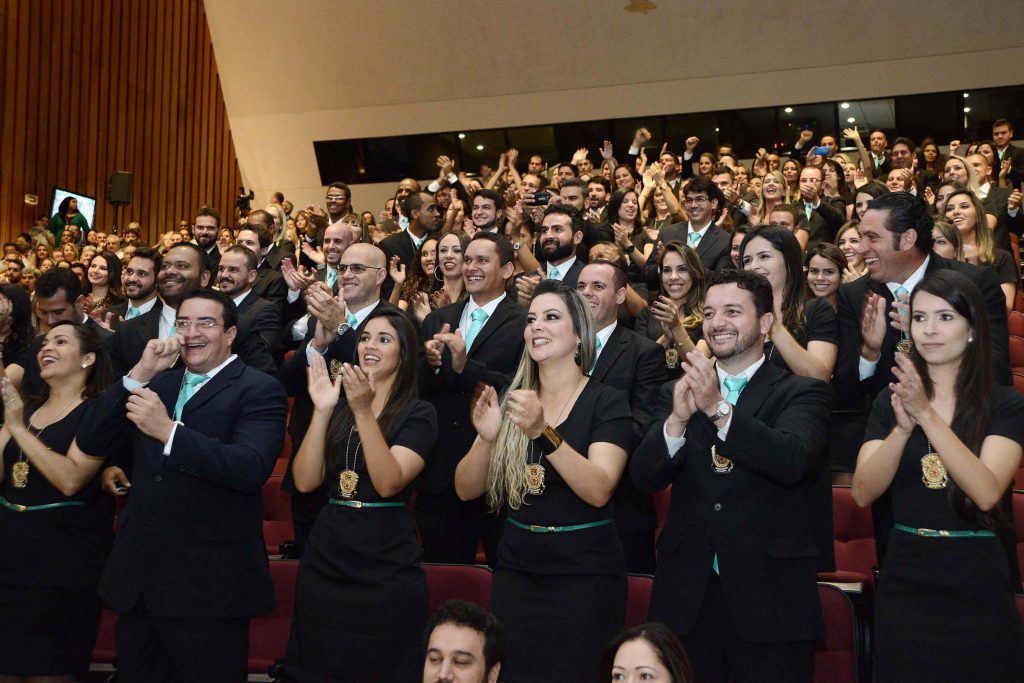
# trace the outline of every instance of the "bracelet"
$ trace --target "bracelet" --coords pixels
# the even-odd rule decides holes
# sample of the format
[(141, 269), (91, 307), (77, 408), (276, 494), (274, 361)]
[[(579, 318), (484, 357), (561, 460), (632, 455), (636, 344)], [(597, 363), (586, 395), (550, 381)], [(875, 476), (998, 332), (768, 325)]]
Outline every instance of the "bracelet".
[(546, 425), (543, 431), (537, 438), (532, 440), (535, 447), (545, 455), (549, 455), (555, 451), (562, 444), (563, 440), (559, 433), (550, 425)]

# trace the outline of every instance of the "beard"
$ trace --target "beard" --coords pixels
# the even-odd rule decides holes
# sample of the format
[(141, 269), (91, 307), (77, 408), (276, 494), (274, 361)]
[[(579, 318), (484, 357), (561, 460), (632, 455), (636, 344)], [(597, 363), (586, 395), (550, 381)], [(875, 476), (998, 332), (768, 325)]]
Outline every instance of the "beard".
[(576, 245), (571, 242), (564, 244), (559, 242), (555, 244), (548, 243), (542, 245), (541, 252), (547, 262), (553, 262), (562, 260), (568, 258), (574, 254)]

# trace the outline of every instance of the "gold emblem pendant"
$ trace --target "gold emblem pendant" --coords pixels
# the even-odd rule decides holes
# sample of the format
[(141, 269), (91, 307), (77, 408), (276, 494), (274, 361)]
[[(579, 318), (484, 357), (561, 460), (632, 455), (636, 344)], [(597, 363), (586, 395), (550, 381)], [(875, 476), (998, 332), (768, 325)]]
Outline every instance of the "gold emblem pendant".
[(948, 484), (948, 477), (946, 468), (940, 456), (932, 451), (924, 455), (921, 460), (922, 472), (922, 481), (927, 488), (935, 490), (945, 489)]
[(896, 347), (897, 351), (907, 356), (909, 356), (913, 347), (913, 341), (910, 339), (903, 339), (899, 341)]
[(332, 381), (339, 375), (342, 369), (342, 363), (336, 359), (331, 359), (329, 367), (329, 374)]
[(28, 478), (30, 470), (30, 464), (26, 461), (18, 461), (13, 464), (12, 471), (12, 486), (15, 488), (26, 488), (28, 483)]
[(346, 499), (352, 498), (355, 494), (359, 479), (359, 475), (354, 471), (349, 469), (345, 469), (340, 472), (339, 479), (339, 491), (341, 496)]
[(713, 468), (716, 474), (728, 474), (733, 470), (734, 464), (730, 459), (718, 454), (716, 446), (714, 444), (711, 449), (711, 457)]
[(539, 495), (543, 493), (545, 489), (545, 470), (543, 466), (538, 463), (526, 464), (527, 484), (527, 489), (529, 494), (534, 495)]
[(665, 350), (665, 365), (670, 368), (674, 368), (678, 365), (680, 358), (678, 351), (672, 345)]

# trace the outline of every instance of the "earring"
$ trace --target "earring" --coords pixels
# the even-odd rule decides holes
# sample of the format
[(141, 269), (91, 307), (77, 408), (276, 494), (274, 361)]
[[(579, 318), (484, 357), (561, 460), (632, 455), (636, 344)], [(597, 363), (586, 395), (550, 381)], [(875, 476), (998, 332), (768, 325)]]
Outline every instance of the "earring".
[(436, 265), (434, 269), (433, 274), (435, 279), (440, 282), (444, 282), (443, 275), (443, 271), (441, 271), (440, 265)]
[(89, 364), (87, 363), (82, 363), (81, 366), (82, 370), (83, 369), (87, 368)]
[(581, 351), (582, 345), (581, 341), (578, 341), (576, 349), (574, 355), (574, 360), (577, 366), (582, 366), (582, 356)]
[(973, 341), (973, 336), (971, 335), (969, 335), (967, 342), (970, 343), (974, 342)]

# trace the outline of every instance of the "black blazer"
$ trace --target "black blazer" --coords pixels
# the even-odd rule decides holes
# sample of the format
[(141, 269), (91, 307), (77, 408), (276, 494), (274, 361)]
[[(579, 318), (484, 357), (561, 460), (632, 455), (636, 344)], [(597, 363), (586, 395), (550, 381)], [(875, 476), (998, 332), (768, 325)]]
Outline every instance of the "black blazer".
[[(586, 260), (577, 257), (568, 271), (563, 274), (562, 282), (575, 290), (578, 282), (579, 274), (586, 265)], [(550, 263), (544, 262), (544, 268), (545, 274), (551, 266)]]
[(277, 306), (250, 291), (237, 307), (238, 320), (236, 337), (233, 346), (233, 351), (239, 355), (247, 365), (264, 372), (275, 374), (277, 369), (272, 350), (280, 333), (281, 315)]
[[(629, 396), (634, 428), (634, 446), (640, 443), (650, 423), (657, 400), (659, 388), (666, 380), (664, 353), (661, 346), (618, 323), (590, 374), (592, 380), (621, 390)], [(621, 532), (628, 533), (654, 530), (657, 525), (656, 512), (650, 495), (639, 493), (627, 475), (620, 479), (615, 496), (615, 520)]]
[(140, 359), (149, 340), (159, 338), (159, 323), (163, 306), (162, 301), (158, 299), (151, 310), (130, 320), (119, 323), (113, 336), (107, 340), (107, 348), (110, 355), (114, 377), (121, 377), (129, 372)]
[[(378, 247), (384, 252), (386, 264), (390, 264), (392, 256), (398, 256), (399, 260), (406, 268), (407, 272), (417, 255), (417, 251), (407, 230), (400, 230), (379, 242)], [(394, 286), (394, 282), (389, 272), (382, 286), (382, 297), (387, 301)], [(425, 239), (437, 238), (435, 233), (428, 232)]]
[(211, 275), (208, 287), (211, 288), (216, 284), (219, 265), (222, 255), (218, 246), (215, 244), (207, 253), (207, 266), (210, 271)]
[[(134, 463), (131, 494), (119, 519), (119, 530), (100, 585), (101, 598), (120, 612), (127, 612), (142, 600), (150, 613), (161, 617), (234, 618), (263, 614), (275, 606), (262, 532), (263, 517), (261, 488), (271, 473), (283, 443), (287, 399), (280, 383), (236, 359), (208, 382), (187, 402), (168, 457), (163, 455), (163, 444), (139, 432), (125, 417), (125, 403), (129, 394), (118, 380), (97, 401), (92, 420), (81, 425), (76, 441), (85, 453), (106, 453), (115, 442), (126, 440), (131, 444)], [(171, 416), (181, 386), (184, 367), (161, 372), (147, 386), (160, 397)]]
[(257, 276), (253, 284), (252, 289), (258, 296), (274, 304), (283, 315), (287, 302), (287, 296), (288, 288), (280, 272), (264, 261), (257, 270)]
[[(1024, 149), (1015, 146), (1011, 143), (1004, 152), (1003, 158), (1009, 158), (1011, 162), (1011, 170), (1009, 176), (1010, 181), (1013, 187), (1019, 188), (1021, 183), (1024, 182)], [(998, 176), (999, 166), (999, 162), (997, 162), (992, 172)]]
[[(730, 255), (730, 243), (731, 239), (729, 233), (716, 225), (712, 224), (699, 242), (696, 250), (706, 270), (713, 271), (732, 268), (732, 263)], [(688, 244), (689, 222), (681, 222), (664, 227), (660, 233), (659, 241), (666, 245), (673, 241), (678, 241), (684, 244)], [(649, 281), (648, 269), (652, 269), (657, 274), (658, 264), (651, 258), (645, 268), (645, 275)]]
[(272, 244), (264, 258), (264, 262), (271, 268), (276, 271), (280, 271), (281, 261), (285, 258), (291, 258), (294, 262), (296, 248), (295, 244), (289, 240), (284, 240), (280, 246)]
[[(665, 528), (658, 542), (658, 559), (649, 618), (666, 623), (679, 635), (689, 634), (696, 623), (717, 552), (721, 579), (732, 622), (741, 639), (763, 643), (813, 640), (824, 634), (816, 582), (817, 551), (806, 489), (821, 468), (826, 451), (830, 403), (826, 385), (821, 381), (792, 375), (765, 361), (741, 393), (724, 443), (717, 438), (717, 428), (701, 411), (694, 415), (686, 429), (684, 446), (670, 460), (662, 430), (672, 407), (672, 383), (664, 384), (651, 427), (631, 460), (630, 475), (639, 490), (649, 493), (673, 486)], [(714, 444), (718, 453), (731, 459), (735, 467), (728, 475), (715, 473), (709, 452)]]
[(818, 206), (812, 210), (809, 220), (805, 216), (803, 200), (798, 197), (792, 201), (799, 215), (804, 221), (809, 234), (807, 250), (822, 242), (834, 243), (836, 234), (845, 221), (845, 203), (838, 197), (826, 197), (822, 196)]
[[(872, 280), (868, 275), (850, 283), (842, 284), (839, 289), (837, 318), (839, 323), (840, 342), (834, 377), (838, 409), (870, 415), (871, 404), (880, 391), (896, 380), (892, 372), (897, 345), (901, 338), (900, 333), (890, 327), (882, 347), (880, 358), (873, 376), (861, 382), (859, 378), (859, 364), (861, 343), (860, 322), (865, 295), (870, 291), (885, 297), (888, 307), (895, 300), (886, 285)], [(1009, 359), (1007, 316), (1004, 297), (993, 269), (946, 259), (932, 253), (925, 274), (944, 268), (955, 270), (972, 280), (982, 292), (989, 314), (994, 376), (999, 384), (1012, 385), (1012, 380)]]
[(993, 215), (996, 219), (996, 225), (993, 231), (996, 246), (1007, 251), (1011, 251), (1010, 236), (1011, 232), (1020, 236), (1024, 225), (1024, 212), (1019, 209), (1015, 218), (1008, 215), (1007, 202), (1012, 190), (1000, 187), (992, 182), (985, 199), (980, 201), (987, 214)]
[[(420, 488), (429, 494), (440, 494), (453, 490), (455, 467), (471, 447), (476, 435), (470, 416), (471, 403), (479, 383), (490, 384), (501, 394), (509, 385), (522, 356), (527, 311), (516, 303), (513, 297), (507, 295), (482, 327), (468, 353), (466, 366), (460, 375), (452, 370), (450, 352), (445, 348), (442, 357), (442, 366), (437, 373), (421, 356), (420, 373), (420, 396), (434, 405), (437, 410), (440, 440), (421, 478)], [(458, 328), (467, 300), (431, 312), (423, 322), (421, 340), (430, 340), (447, 322), (453, 332)]]

